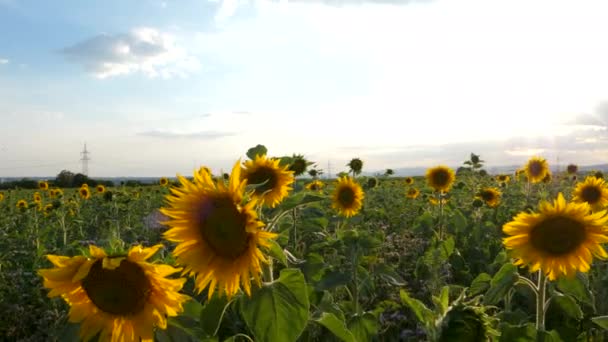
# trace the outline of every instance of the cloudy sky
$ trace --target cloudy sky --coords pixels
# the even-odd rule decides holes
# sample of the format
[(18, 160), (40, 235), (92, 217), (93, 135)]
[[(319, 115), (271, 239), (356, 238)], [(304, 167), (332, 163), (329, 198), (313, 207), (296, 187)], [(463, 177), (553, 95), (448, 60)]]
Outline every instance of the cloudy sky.
[(205, 164), (215, 170), (227, 169), (253, 145), (266, 144), (271, 155), (303, 154), (326, 170), (329, 161), (333, 171), (343, 170), (350, 157), (362, 157), (368, 171), (393, 168), (429, 166), (440, 163), (458, 167), (470, 152), (480, 153), (490, 166), (523, 163), (531, 155), (584, 165), (608, 162), (608, 43), (607, 1), (505, 0), (305, 0), (259, 1), (233, 0), (135, 1), (113, 0), (100, 2), (66, 1), (0, 0), (0, 176), (53, 176), (63, 169), (80, 171), (79, 157), (85, 141), (91, 153), (90, 176), (158, 176), (190, 173), (195, 166)]

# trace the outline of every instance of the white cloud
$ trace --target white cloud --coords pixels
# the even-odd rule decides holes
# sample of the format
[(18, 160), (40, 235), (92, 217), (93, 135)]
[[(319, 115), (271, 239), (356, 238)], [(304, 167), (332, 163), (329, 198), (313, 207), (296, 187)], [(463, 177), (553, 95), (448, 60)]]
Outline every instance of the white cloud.
[(0, 65), (4, 64), (8, 64), (10, 61), (8, 59), (0, 58)]
[(152, 28), (137, 28), (128, 33), (111, 35), (107, 34), (101, 34), (66, 48), (61, 51), (72, 61), (82, 65), (89, 72), (99, 78), (106, 78), (119, 75), (140, 72), (151, 78), (157, 77), (170, 78), (175, 76), (184, 77), (193, 72), (200, 70), (200, 64), (197, 58), (191, 55), (183, 48), (178, 45), (174, 36)]

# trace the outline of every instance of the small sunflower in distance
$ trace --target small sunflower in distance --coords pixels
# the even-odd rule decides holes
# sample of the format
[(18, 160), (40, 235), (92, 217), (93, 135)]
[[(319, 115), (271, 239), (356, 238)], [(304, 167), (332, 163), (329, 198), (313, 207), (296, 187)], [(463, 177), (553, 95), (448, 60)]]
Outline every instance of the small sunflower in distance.
[(577, 203), (585, 202), (590, 205), (591, 209), (596, 211), (605, 208), (608, 203), (608, 188), (604, 180), (589, 175), (584, 182), (579, 182), (576, 186), (573, 192), (573, 201)]
[(545, 178), (549, 172), (549, 166), (547, 162), (544, 158), (538, 157), (531, 157), (527, 163), (524, 168), (526, 175), (530, 183), (538, 183), (545, 180)]
[(361, 209), (364, 197), (364, 193), (360, 185), (351, 178), (347, 176), (338, 179), (335, 185), (332, 198), (332, 207), (337, 210), (340, 215), (347, 217), (351, 217), (357, 214)]
[(4, 199), (5, 198), (4, 193), (0, 192), (0, 201), (1, 203)]
[(35, 192), (33, 196), (33, 201), (36, 203), (41, 203), (42, 201), (42, 196), (39, 194), (41, 193)]
[(161, 177), (159, 181), (160, 186), (166, 187), (169, 183), (168, 179), (165, 177)]
[(492, 187), (489, 187), (481, 189), (477, 195), (477, 197), (483, 200), (488, 206), (493, 208), (496, 207), (500, 203), (501, 193), (497, 188)]
[(324, 183), (318, 180), (313, 180), (313, 181), (305, 185), (305, 187), (307, 190), (314, 191), (321, 191), (323, 188), (324, 187)]
[(87, 183), (84, 183), (79, 187), (83, 188), (87, 188), (88, 190), (89, 187)]
[(168, 206), (161, 208), (161, 212), (171, 219), (163, 223), (171, 228), (164, 233), (165, 239), (178, 243), (173, 253), (178, 263), (185, 266), (184, 272), (196, 276), (195, 285), (199, 293), (207, 287), (209, 299), (217, 288), (229, 298), (234, 296), (239, 290), (241, 286), (246, 294), (251, 295), (251, 277), (259, 286), (262, 263), (268, 263), (260, 248), (269, 248), (271, 239), (276, 238), (277, 234), (260, 230), (264, 224), (258, 219), (255, 207), (256, 199), (244, 203), (244, 196), (246, 181), (241, 179), (240, 160), (234, 166), (227, 183), (222, 180), (214, 182), (209, 173), (201, 169), (195, 173), (193, 182), (181, 176), (177, 176), (182, 187), (172, 187), (166, 198)]
[(311, 163), (306, 160), (303, 155), (298, 155), (294, 154), (291, 158), (291, 163), (288, 167), (288, 171), (293, 171), (294, 176), (298, 176), (304, 174), (307, 170), (308, 167)]
[(167, 265), (153, 264), (146, 261), (162, 247), (160, 244), (149, 248), (133, 246), (126, 255), (116, 256), (108, 256), (103, 249), (93, 246), (89, 246), (91, 257), (79, 256), (72, 257), (53, 255), (46, 256), (55, 268), (38, 270), (38, 274), (44, 279), (44, 286), (50, 290), (48, 297), (60, 296), (70, 305), (69, 322), (80, 323), (80, 338), (87, 342), (99, 333), (99, 341), (142, 341), (152, 342), (154, 338), (154, 326), (164, 329), (168, 326), (166, 316), (175, 316), (183, 310), (182, 304), (190, 298), (178, 293), (187, 279), (169, 279), (165, 277), (181, 270)]
[(102, 194), (106, 192), (106, 190), (105, 186), (100, 184), (96, 186), (96, 192), (100, 194)]
[(41, 190), (45, 191), (49, 189), (49, 185), (48, 182), (44, 181), (39, 181), (38, 184), (38, 188)]
[(249, 160), (244, 163), (244, 168), (241, 175), (242, 179), (246, 180), (248, 185), (259, 185), (253, 193), (253, 197), (258, 199), (265, 205), (273, 208), (285, 198), (292, 189), (290, 185), (294, 182), (293, 171), (288, 171), (287, 166), (281, 167), (278, 159), (269, 159), (264, 155), (259, 155), (253, 160)]
[(350, 172), (356, 175), (360, 174), (362, 172), (363, 162), (360, 158), (354, 158), (345, 166), (348, 166), (350, 170)]
[(509, 175), (501, 174), (496, 176), (496, 180), (499, 182), (508, 183), (510, 181), (510, 177)]
[(503, 226), (503, 232), (510, 236), (503, 239), (503, 243), (516, 260), (515, 265), (528, 265), (531, 273), (540, 270), (548, 276), (549, 280), (554, 280), (561, 276), (571, 277), (575, 275), (577, 271), (588, 272), (594, 256), (604, 260), (608, 255), (600, 244), (608, 242), (606, 223), (608, 219), (605, 211), (590, 214), (590, 206), (586, 203), (567, 203), (560, 192), (553, 204), (543, 201), (539, 206), (539, 212), (535, 213), (521, 212), (510, 222)]
[(22, 199), (20, 200), (16, 203), (16, 207), (20, 209), (27, 209), (28, 207), (28, 202)]
[(426, 170), (426, 176), (428, 184), (431, 187), (436, 191), (443, 192), (449, 191), (451, 187), (455, 180), (455, 175), (454, 171), (450, 168), (445, 166), (437, 166)]
[(79, 190), (79, 194), (81, 198), (87, 200), (89, 199), (91, 195), (90, 191), (88, 187), (81, 187)]
[(418, 189), (414, 188), (410, 188), (407, 192), (406, 195), (408, 198), (415, 199), (419, 196), (420, 192)]
[(414, 179), (411, 177), (406, 177), (405, 180), (404, 179), (406, 185), (412, 185), (414, 183)]

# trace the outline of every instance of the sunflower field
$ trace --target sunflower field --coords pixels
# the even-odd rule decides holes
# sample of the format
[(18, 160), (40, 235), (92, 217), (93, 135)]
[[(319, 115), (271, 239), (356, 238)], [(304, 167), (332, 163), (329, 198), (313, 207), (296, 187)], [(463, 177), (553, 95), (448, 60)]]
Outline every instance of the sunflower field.
[(237, 341), (284, 342), (303, 341), (608, 341), (608, 255), (602, 245), (608, 241), (608, 187), (601, 172), (585, 174), (572, 164), (562, 171), (553, 170), (543, 157), (534, 157), (510, 174), (488, 175), (479, 156), (473, 154), (457, 170), (441, 165), (430, 167), (423, 177), (394, 177), (392, 170), (375, 177), (363, 176), (364, 160), (353, 157), (338, 178), (329, 179), (302, 155), (271, 157), (261, 144), (247, 151), (247, 160), (236, 160), (230, 173), (216, 174), (204, 166), (189, 175), (161, 178), (156, 185), (132, 187), (85, 186), (62, 189), (42, 180), (37, 190), (3, 190), (0, 198), (0, 341), (199, 341), (214, 342)]

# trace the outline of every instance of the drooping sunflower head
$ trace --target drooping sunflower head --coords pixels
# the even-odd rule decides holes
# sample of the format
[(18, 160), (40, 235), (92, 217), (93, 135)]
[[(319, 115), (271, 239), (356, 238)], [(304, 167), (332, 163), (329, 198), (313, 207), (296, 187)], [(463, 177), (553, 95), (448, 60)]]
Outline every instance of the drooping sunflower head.
[(357, 175), (361, 173), (362, 172), (363, 162), (360, 158), (354, 158), (345, 166), (348, 166), (350, 168), (350, 172), (351, 172)]
[(544, 180), (546, 176), (549, 172), (549, 166), (547, 162), (544, 158), (540, 157), (531, 157), (528, 161), (524, 168), (526, 176), (531, 183), (538, 183)]
[(38, 184), (38, 188), (41, 190), (45, 191), (49, 189), (49, 185), (47, 181), (39, 181)]
[(405, 180), (404, 179), (406, 185), (412, 185), (414, 183), (414, 179), (411, 177), (406, 177)]
[(501, 193), (499, 189), (492, 187), (485, 187), (487, 188), (482, 188), (477, 195), (477, 197), (484, 201), (488, 206), (493, 208), (497, 206), (500, 202)]
[(255, 159), (246, 161), (244, 167), (241, 177), (246, 180), (248, 185), (258, 185), (253, 193), (253, 197), (259, 199), (263, 204), (272, 208), (281, 202), (288, 194), (292, 189), (290, 185), (294, 182), (293, 171), (287, 170), (287, 166), (280, 167), (278, 159), (269, 159), (264, 155), (258, 155)]
[(33, 195), (33, 201), (36, 203), (41, 203), (42, 201), (42, 195), (41, 197), (40, 193), (36, 192)]
[(215, 182), (208, 173), (202, 170), (196, 172), (192, 182), (181, 176), (177, 176), (182, 187), (173, 187), (170, 194), (166, 196), (167, 206), (160, 211), (171, 219), (163, 223), (171, 228), (163, 234), (167, 240), (178, 243), (173, 253), (178, 263), (185, 266), (184, 272), (196, 276), (195, 285), (199, 292), (208, 287), (209, 299), (217, 288), (229, 297), (234, 296), (242, 286), (245, 293), (250, 294), (251, 276), (259, 285), (262, 264), (268, 262), (260, 248), (268, 248), (271, 240), (278, 235), (259, 229), (264, 225), (258, 218), (255, 210), (256, 200), (245, 201), (244, 196), (246, 181), (241, 178), (240, 161), (234, 167), (227, 183), (221, 180)]
[(500, 182), (506, 183), (510, 181), (510, 177), (509, 175), (501, 174), (499, 175), (497, 175), (496, 178), (497, 181)]
[(168, 265), (154, 264), (145, 261), (160, 249), (162, 245), (146, 248), (139, 246), (132, 247), (125, 256), (108, 256), (103, 249), (90, 245), (90, 257), (80, 256), (71, 257), (52, 255), (46, 256), (55, 268), (38, 270), (38, 274), (43, 277), (45, 287), (50, 290), (48, 297), (60, 296), (70, 305), (69, 322), (80, 323), (80, 338), (87, 341), (99, 334), (99, 341), (153, 341), (155, 327), (166, 329), (167, 323), (166, 316), (175, 316), (183, 310), (182, 304), (189, 298), (179, 293), (186, 279), (169, 279), (165, 277), (181, 270)]
[(289, 171), (292, 171), (294, 176), (298, 176), (304, 174), (311, 163), (305, 159), (303, 155), (299, 155), (294, 154), (291, 158), (291, 162), (288, 168)]
[(591, 176), (586, 178), (584, 182), (579, 182), (576, 186), (573, 192), (573, 201), (578, 203), (585, 202), (594, 210), (600, 210), (604, 208), (608, 205), (608, 188), (604, 180)]
[(20, 199), (22, 200), (17, 201), (16, 206), (17, 208), (22, 209), (26, 209), (28, 208), (28, 204), (26, 200)]
[(608, 219), (604, 210), (590, 215), (590, 206), (586, 203), (567, 203), (561, 193), (553, 203), (543, 202), (539, 205), (539, 211), (534, 213), (522, 212), (515, 216), (513, 220), (503, 226), (503, 232), (510, 236), (503, 239), (504, 245), (516, 260), (515, 264), (529, 266), (531, 273), (541, 269), (552, 281), (561, 276), (573, 277), (577, 271), (588, 272), (594, 256), (605, 260), (608, 255), (600, 244), (608, 242), (606, 223)]
[(604, 179), (604, 175), (602, 171), (599, 170), (594, 172), (594, 176), (599, 179)]
[(446, 166), (437, 166), (426, 170), (426, 176), (428, 185), (436, 191), (445, 192), (449, 191), (451, 187), (455, 180), (455, 175), (454, 171), (450, 168)]
[(101, 194), (105, 193), (106, 189), (104, 185), (99, 184), (99, 185), (96, 186), (96, 192), (100, 194)]
[(307, 190), (314, 191), (321, 191), (325, 185), (324, 183), (318, 180), (313, 180), (313, 181), (305, 185), (305, 187)]
[(340, 215), (347, 217), (352, 217), (358, 213), (362, 206), (364, 197), (364, 193), (360, 185), (354, 181), (351, 177), (346, 176), (338, 179), (335, 185), (332, 198), (332, 207), (337, 210)]
[(571, 175), (575, 175), (578, 171), (578, 166), (575, 164), (569, 164), (567, 167), (567, 173)]
[(81, 187), (79, 190), (79, 194), (81, 198), (87, 200), (90, 198), (91, 194), (91, 193), (88, 187)]
[(166, 187), (169, 183), (168, 178), (164, 177), (161, 177), (159, 181), (160, 186)]
[(415, 199), (419, 196), (420, 192), (418, 189), (414, 188), (409, 188), (406, 195), (408, 198)]
[(379, 185), (377, 184), (379, 183), (377, 178), (373, 177), (371, 177), (367, 179), (367, 183), (366, 185), (368, 189), (370, 189), (374, 188)]

